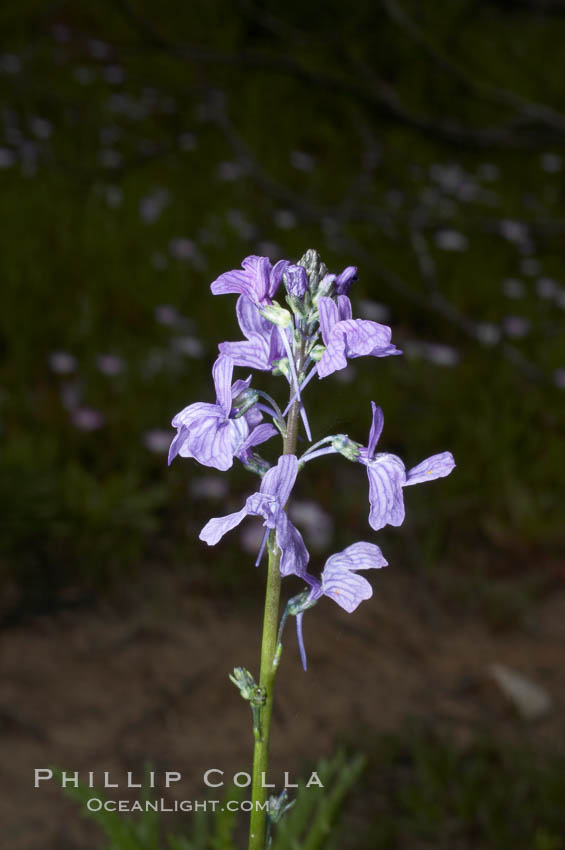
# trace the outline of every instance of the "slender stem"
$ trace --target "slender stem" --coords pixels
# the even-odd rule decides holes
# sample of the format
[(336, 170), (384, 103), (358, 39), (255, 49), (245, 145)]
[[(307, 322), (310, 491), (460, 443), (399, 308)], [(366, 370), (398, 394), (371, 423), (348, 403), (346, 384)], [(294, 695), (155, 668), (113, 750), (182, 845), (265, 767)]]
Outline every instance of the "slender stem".
[[(274, 532), (270, 532), (269, 541), (268, 572), (263, 625), (260, 674), (259, 685), (265, 689), (266, 701), (261, 710), (261, 738), (254, 743), (252, 791), (252, 807), (250, 819), (249, 850), (265, 850), (267, 830), (267, 811), (264, 807), (268, 797), (265, 785), (268, 767), (270, 735), (274, 695), (274, 685), (277, 666), (276, 657), (281, 585), (280, 566), (281, 551), (276, 544)], [(286, 435), (283, 446), (283, 454), (295, 454), (298, 435), (298, 424), (301, 403), (297, 400), (292, 406), (288, 415)]]

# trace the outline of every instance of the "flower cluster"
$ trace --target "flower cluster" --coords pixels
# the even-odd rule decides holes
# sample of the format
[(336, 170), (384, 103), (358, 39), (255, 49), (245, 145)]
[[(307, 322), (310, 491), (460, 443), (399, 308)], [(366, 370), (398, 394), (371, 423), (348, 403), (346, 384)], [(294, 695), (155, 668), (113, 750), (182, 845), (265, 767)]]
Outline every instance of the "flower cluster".
[[(288, 602), (286, 613), (295, 615), (303, 668), (307, 668), (302, 632), (303, 613), (325, 595), (350, 613), (372, 595), (371, 584), (357, 572), (388, 565), (377, 544), (359, 541), (328, 558), (319, 579), (307, 572), (309, 554), (302, 537), (285, 510), (299, 472), (311, 459), (335, 453), (366, 467), (369, 484), (369, 525), (376, 531), (388, 525), (401, 526), (405, 515), (403, 490), (407, 486), (447, 476), (455, 466), (451, 452), (436, 454), (408, 470), (397, 455), (375, 451), (385, 422), (381, 408), (372, 402), (372, 421), (366, 447), (343, 434), (331, 434), (312, 444), (310, 426), (303, 400), (303, 391), (314, 376), (321, 380), (346, 367), (349, 360), (362, 356), (383, 357), (402, 354), (391, 341), (391, 328), (377, 322), (354, 317), (348, 293), (357, 276), (357, 269), (349, 266), (338, 275), (329, 273), (316, 251), (308, 251), (296, 265), (283, 259), (273, 265), (267, 257), (247, 256), (241, 268), (221, 274), (211, 285), (212, 294), (237, 294), (236, 315), (244, 339), (221, 343), (212, 372), (216, 396), (215, 403), (194, 403), (183, 409), (171, 422), (178, 431), (169, 450), (169, 464), (177, 455), (194, 458), (202, 464), (227, 471), (235, 458), (262, 479), (258, 490), (249, 496), (241, 510), (207, 521), (199, 538), (212, 546), (248, 516), (262, 517), (265, 533), (255, 565), (259, 564), (266, 546), (277, 557), (281, 576), (296, 575), (305, 581), (308, 589)], [(251, 388), (251, 376), (232, 382), (234, 367), (270, 372), (288, 381), (290, 400), (284, 412), (270, 394)], [(279, 433), (283, 440), (283, 453), (272, 467), (256, 448)], [(299, 416), (302, 420), (306, 438), (311, 444), (299, 458), (296, 453)]]

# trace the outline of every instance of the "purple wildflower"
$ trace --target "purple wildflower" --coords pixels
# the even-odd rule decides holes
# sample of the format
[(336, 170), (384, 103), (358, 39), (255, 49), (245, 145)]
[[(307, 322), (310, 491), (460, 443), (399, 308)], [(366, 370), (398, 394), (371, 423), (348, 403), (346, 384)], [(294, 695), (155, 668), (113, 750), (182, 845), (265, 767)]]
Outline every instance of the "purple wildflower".
[(283, 273), (289, 264), (287, 260), (280, 260), (273, 266), (269, 258), (252, 255), (242, 261), (242, 270), (232, 270), (222, 274), (211, 284), (211, 290), (214, 295), (234, 293), (245, 295), (255, 304), (260, 306), (270, 305), (281, 281)]
[(303, 667), (306, 671), (307, 666), (302, 629), (303, 611), (310, 607), (323, 595), (332, 599), (346, 611), (351, 614), (362, 601), (370, 598), (374, 592), (370, 584), (364, 577), (357, 574), (358, 570), (374, 569), (389, 565), (377, 545), (366, 542), (358, 542), (331, 556), (327, 560), (319, 580), (307, 575), (306, 579), (310, 585), (310, 591), (303, 605), (303, 610), (296, 614), (297, 636)]
[(206, 524), (200, 533), (200, 539), (211, 545), (215, 545), (226, 533), (240, 524), (246, 516), (253, 515), (263, 517), (267, 535), (274, 528), (276, 532), (276, 542), (281, 552), (280, 570), (282, 577), (291, 574), (304, 576), (309, 557), (302, 536), (289, 519), (284, 509), (295, 482), (298, 470), (298, 461), (295, 455), (282, 455), (276, 466), (271, 468), (263, 477), (259, 492), (255, 492), (247, 498), (245, 505), (241, 510), (223, 517), (213, 518)]
[(258, 306), (246, 295), (241, 295), (237, 302), (236, 312), (240, 328), (247, 341), (229, 342), (224, 342), (219, 345), (219, 351), (223, 354), (231, 357), (235, 365), (244, 367), (270, 371), (275, 361), (285, 357), (285, 350), (276, 326), (263, 317)]
[(358, 461), (366, 466), (369, 480), (369, 499), (371, 507), (369, 517), (369, 524), (376, 531), (387, 525), (400, 526), (404, 520), (405, 512), (402, 490), (406, 486), (421, 483), (449, 475), (455, 466), (454, 458), (450, 452), (445, 452), (431, 456), (407, 472), (403, 461), (395, 455), (388, 453), (375, 453), (375, 449), (383, 428), (384, 420), (382, 409), (371, 402), (373, 414), (368, 446), (361, 449)]
[[(243, 415), (236, 418), (232, 406), (233, 400), (249, 387), (251, 378), (231, 384), (234, 363), (229, 357), (221, 356), (214, 363), (213, 376), (216, 393), (216, 403), (194, 403), (185, 408), (173, 418), (172, 425), (179, 430), (171, 444), (169, 454), (169, 466), (178, 453), (184, 457), (193, 457), (202, 464), (226, 471), (232, 466), (234, 457), (243, 449), (250, 436), (250, 430), (261, 418), (261, 413), (252, 409)], [(267, 439), (275, 432), (274, 429), (263, 439)]]
[(369, 320), (353, 319), (351, 303), (347, 295), (338, 295), (337, 304), (330, 298), (324, 297), (319, 299), (320, 328), (326, 349), (319, 362), (317, 369), (319, 377), (323, 378), (347, 366), (347, 358), (354, 358), (369, 355), (379, 357), (402, 353), (391, 342), (391, 329), (387, 326)]

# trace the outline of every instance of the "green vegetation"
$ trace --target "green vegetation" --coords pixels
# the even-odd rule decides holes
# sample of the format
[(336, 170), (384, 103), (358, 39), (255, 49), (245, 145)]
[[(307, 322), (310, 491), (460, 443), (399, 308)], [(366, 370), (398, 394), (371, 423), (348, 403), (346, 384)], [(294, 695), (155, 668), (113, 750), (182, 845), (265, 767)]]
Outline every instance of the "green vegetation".
[[(358, 313), (386, 317), (406, 357), (356, 365), (356, 393), (337, 379), (312, 387), (311, 398), (321, 426), (366, 439), (371, 397), (387, 411), (382, 446), (414, 463), (437, 450), (452, 449), (459, 467), (449, 481), (408, 494), (411, 536), (380, 535), (390, 561), (416, 567), (447, 562), (451, 571), (475, 550), (496, 549), (507, 562), (530, 564), (564, 542), (559, 494), (564, 463), (563, 403), (565, 263), (563, 252), (562, 92), (565, 20), (496, 4), (398, 2), (312, 5), (241, 2), (151, 3), (45, 4), (26, 0), (0, 12), (4, 42), (0, 80), (5, 140), (0, 137), (0, 211), (3, 229), (1, 339), (0, 565), (12, 613), (49, 607), (121, 578), (145, 563), (174, 563), (216, 587), (233, 585), (233, 553), (204, 551), (194, 533), (219, 505), (195, 495), (194, 479), (220, 477), (181, 460), (167, 472), (165, 454), (153, 452), (172, 415), (190, 401), (210, 398), (209, 372), (218, 339), (238, 338), (231, 298), (212, 299), (208, 283), (250, 252), (297, 257), (310, 245), (321, 250), (331, 268), (359, 265)], [(345, 518), (330, 547), (367, 534), (365, 480), (360, 468), (320, 461), (318, 484), (303, 493)], [(71, 353), (77, 365), (65, 374), (53, 370), (55, 352)], [(246, 492), (249, 477), (234, 470), (229, 489)], [(99, 357), (109, 354), (122, 359), (114, 370)], [(159, 305), (172, 305), (179, 314), (156, 314)]]

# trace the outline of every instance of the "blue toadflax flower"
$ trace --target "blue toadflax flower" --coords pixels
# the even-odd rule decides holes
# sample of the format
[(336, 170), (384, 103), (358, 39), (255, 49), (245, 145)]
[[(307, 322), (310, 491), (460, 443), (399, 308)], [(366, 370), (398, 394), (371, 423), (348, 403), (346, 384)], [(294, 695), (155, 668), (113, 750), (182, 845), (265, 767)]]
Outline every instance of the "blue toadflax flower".
[(384, 420), (382, 409), (371, 401), (373, 415), (367, 448), (361, 448), (357, 461), (366, 466), (369, 480), (369, 494), (370, 506), (369, 523), (374, 530), (378, 530), (388, 524), (398, 527), (404, 521), (405, 513), (403, 497), (403, 487), (448, 476), (455, 466), (454, 458), (450, 452), (444, 452), (430, 457), (406, 472), (404, 462), (395, 455), (388, 453), (374, 453), (383, 428)]
[(355, 611), (359, 604), (372, 596), (373, 592), (371, 585), (365, 578), (357, 574), (358, 570), (374, 569), (389, 565), (378, 546), (367, 542), (358, 542), (331, 556), (327, 560), (319, 581), (308, 574), (303, 576), (310, 585), (310, 591), (296, 616), (297, 636), (303, 666), (306, 670), (306, 656), (303, 639), (302, 626), (303, 612), (314, 604), (323, 595), (328, 596), (349, 613)]
[[(291, 574), (304, 575), (309, 558), (302, 536), (289, 519), (284, 509), (295, 482), (298, 470), (298, 463), (296, 455), (282, 455), (276, 466), (267, 471), (262, 480), (260, 490), (247, 498), (245, 505), (240, 511), (222, 517), (210, 519), (198, 536), (209, 545), (215, 545), (229, 531), (241, 523), (246, 516), (253, 515), (263, 517), (267, 536), (270, 530), (275, 529), (277, 545), (281, 551), (280, 570), (282, 576)], [(259, 562), (264, 546), (262, 546), (256, 563)]]
[(348, 359), (369, 355), (379, 357), (402, 354), (391, 342), (391, 329), (387, 326), (369, 320), (353, 319), (351, 303), (347, 295), (338, 295), (337, 302), (327, 297), (321, 297), (318, 304), (320, 327), (324, 344), (326, 348), (317, 366), (318, 376), (322, 378), (346, 367)]
[(172, 424), (178, 431), (170, 446), (168, 459), (169, 465), (177, 455), (194, 458), (203, 465), (214, 467), (220, 470), (227, 470), (233, 465), (233, 457), (244, 451), (251, 445), (257, 445), (277, 432), (271, 425), (269, 432), (264, 429), (259, 433), (261, 438), (250, 441), (252, 429), (262, 418), (260, 412), (252, 408), (240, 417), (232, 408), (233, 400), (249, 388), (251, 378), (236, 381), (232, 387), (233, 360), (221, 355), (214, 364), (212, 372), (216, 394), (216, 403), (194, 403), (185, 408), (173, 418)]

